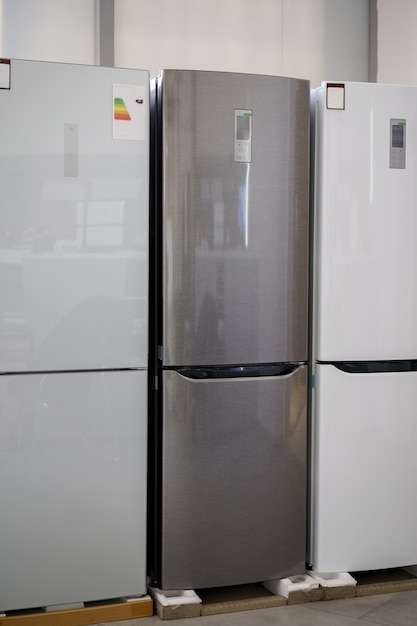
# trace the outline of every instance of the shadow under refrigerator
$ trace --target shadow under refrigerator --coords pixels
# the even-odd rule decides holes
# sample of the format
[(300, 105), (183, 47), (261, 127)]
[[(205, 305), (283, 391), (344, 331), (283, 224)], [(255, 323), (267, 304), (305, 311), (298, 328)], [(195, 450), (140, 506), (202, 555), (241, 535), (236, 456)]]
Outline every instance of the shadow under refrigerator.
[(414, 495), (417, 476), (415, 444), (417, 437), (417, 264), (416, 166), (417, 162), (417, 88), (404, 86), (347, 82), (343, 83), (325, 83), (312, 93), (313, 128), (315, 133), (315, 219), (314, 321), (312, 413), (312, 503), (310, 561), (313, 569), (324, 572), (357, 571), (405, 566), (417, 563), (417, 501)]
[(152, 544), (150, 571), (153, 583), (166, 590), (223, 586), (266, 580), (305, 571), (308, 231), (309, 225), (309, 81), (286, 78), (212, 72), (165, 70), (151, 85), (151, 101), (156, 163), (156, 221), (157, 247), (154, 258), (156, 322), (154, 366), (154, 443), (156, 454), (154, 515), (157, 531)]
[(0, 66), (0, 423), (0, 610), (4, 611), (146, 594), (146, 517), (148, 308), (149, 78), (145, 71), (2, 59)]

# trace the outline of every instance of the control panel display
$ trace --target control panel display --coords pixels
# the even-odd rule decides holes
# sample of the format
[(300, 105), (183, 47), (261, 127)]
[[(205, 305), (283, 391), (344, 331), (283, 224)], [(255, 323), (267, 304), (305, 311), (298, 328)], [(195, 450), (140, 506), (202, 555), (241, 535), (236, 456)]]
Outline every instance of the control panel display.
[(234, 128), (234, 160), (237, 162), (251, 162), (252, 158), (251, 144), (252, 140), (252, 111), (250, 110), (235, 109), (234, 114), (235, 119)]
[(405, 169), (406, 159), (406, 119), (391, 118), (390, 121), (390, 168), (399, 169)]

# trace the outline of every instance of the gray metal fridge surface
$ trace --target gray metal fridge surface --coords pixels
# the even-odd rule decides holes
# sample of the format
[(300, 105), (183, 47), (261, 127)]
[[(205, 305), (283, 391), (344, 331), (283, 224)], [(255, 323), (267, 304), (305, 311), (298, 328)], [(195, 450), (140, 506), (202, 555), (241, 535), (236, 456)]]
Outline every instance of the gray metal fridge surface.
[[(164, 71), (162, 84), (163, 208), (163, 366), (305, 361), (307, 357), (307, 310), (309, 86), (308, 82), (285, 78), (211, 72)], [(252, 122), (252, 162), (234, 161), (234, 109), (250, 110)]]
[[(160, 210), (160, 297), (161, 306), (159, 340), (162, 442), (161, 463), (160, 575), (156, 577), (162, 588), (214, 587), (253, 582), (305, 571), (305, 549), (307, 344), (309, 121), (309, 82), (297, 79), (226, 73), (164, 70), (156, 85)], [(281, 374), (264, 375), (267, 364), (281, 365)]]
[(306, 401), (307, 367), (303, 366), (284, 376), (205, 380), (188, 379), (174, 370), (164, 372), (164, 457), (163, 490), (165, 494), (162, 536), (162, 567), (164, 587), (168, 589), (214, 587), (273, 579), (304, 572), (305, 567)]

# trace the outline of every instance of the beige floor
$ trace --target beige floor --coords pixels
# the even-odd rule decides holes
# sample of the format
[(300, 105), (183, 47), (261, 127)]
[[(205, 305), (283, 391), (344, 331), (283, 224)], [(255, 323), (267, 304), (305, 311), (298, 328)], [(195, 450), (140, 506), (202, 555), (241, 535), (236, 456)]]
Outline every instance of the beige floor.
[(417, 590), (394, 593), (328, 601), (324, 601), (219, 615), (173, 620), (160, 620), (156, 615), (138, 619), (107, 623), (104, 626), (162, 626), (162, 624), (173, 626), (367, 626), (377, 625), (386, 626), (417, 626)]

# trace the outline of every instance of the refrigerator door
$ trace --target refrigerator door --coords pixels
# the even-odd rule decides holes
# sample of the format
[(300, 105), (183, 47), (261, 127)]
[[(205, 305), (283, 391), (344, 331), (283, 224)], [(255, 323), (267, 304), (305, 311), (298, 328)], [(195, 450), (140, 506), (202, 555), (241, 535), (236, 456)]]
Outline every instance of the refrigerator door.
[(162, 545), (162, 571), (161, 584), (164, 589), (202, 588), (247, 583), (282, 577), (305, 570), (306, 441), (306, 367), (302, 366), (292, 374), (280, 377), (241, 378), (201, 380), (186, 378), (172, 369), (163, 373), (164, 406), (163, 410)]
[(162, 153), (163, 305), (163, 364), (167, 366), (306, 361), (308, 228), (309, 135), (309, 81), (286, 78), (212, 72), (165, 70), (160, 80), (158, 97), (162, 107), (161, 149)]
[(415, 453), (415, 442), (417, 438), (417, 422), (415, 418), (415, 409), (417, 405), (417, 372), (407, 372), (351, 374), (342, 371), (331, 365), (318, 365), (317, 370), (314, 405), (314, 431), (312, 491), (313, 497), (312, 542), (312, 564), (314, 569), (323, 572), (374, 570), (408, 565), (417, 563), (417, 537), (416, 532), (417, 502), (414, 496), (417, 471), (417, 457)]
[[(415, 177), (417, 166), (417, 88), (367, 83), (346, 83), (334, 88), (326, 84), (314, 92), (313, 104), (316, 114), (316, 176), (315, 211), (317, 254), (316, 280), (317, 290), (317, 359), (323, 361), (339, 361), (405, 359), (415, 358), (417, 354), (417, 245), (417, 220), (416, 216), (417, 192)], [(402, 167), (391, 161), (396, 152), (403, 153)]]
[[(148, 213), (149, 130), (148, 126), (149, 96), (148, 73), (144, 71), (12, 60), (10, 66), (10, 89), (0, 89), (0, 289), (2, 294), (0, 316), (0, 372), (72, 370), (121, 367), (144, 367), (147, 363)], [(121, 99), (131, 119), (120, 119)], [(131, 101), (134, 96), (142, 103)]]
[(0, 571), (0, 607), (3, 611), (127, 596), (146, 594), (146, 505), (147, 435), (147, 371), (126, 372), (4, 375), (0, 377), (0, 393), (2, 401), (2, 418), (0, 422), (0, 492), (1, 496)]

